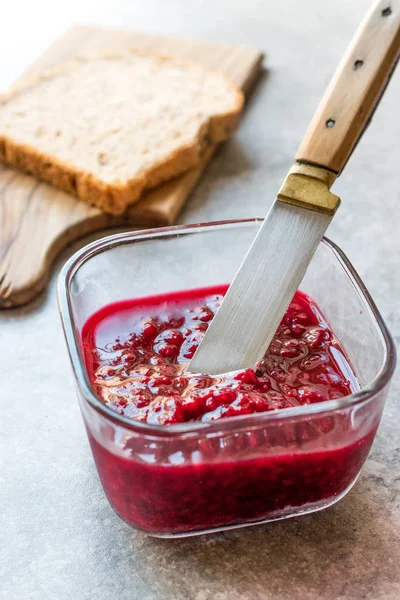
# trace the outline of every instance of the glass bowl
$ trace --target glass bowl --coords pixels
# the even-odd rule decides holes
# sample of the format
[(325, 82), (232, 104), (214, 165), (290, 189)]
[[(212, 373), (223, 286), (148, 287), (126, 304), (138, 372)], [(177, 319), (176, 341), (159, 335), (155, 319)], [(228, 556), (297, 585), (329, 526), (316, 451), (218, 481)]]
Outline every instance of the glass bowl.
[(327, 239), (322, 240), (300, 288), (315, 300), (343, 346), (360, 385), (360, 390), (345, 398), (251, 415), (223, 419), (207, 423), (195, 422), (169, 426), (154, 426), (136, 422), (107, 408), (91, 390), (81, 350), (81, 330), (88, 317), (105, 305), (117, 301), (186, 289), (207, 287), (230, 282), (262, 221), (253, 219), (165, 228), (113, 235), (90, 244), (74, 255), (62, 269), (58, 285), (59, 303), (64, 330), (75, 377), (81, 410), (100, 479), (109, 502), (119, 516), (133, 527), (157, 537), (179, 537), (267, 522), (312, 512), (332, 505), (345, 495), (353, 485), (368, 454), (379, 424), (395, 362), (394, 344), (380, 315), (359, 277), (342, 251)]

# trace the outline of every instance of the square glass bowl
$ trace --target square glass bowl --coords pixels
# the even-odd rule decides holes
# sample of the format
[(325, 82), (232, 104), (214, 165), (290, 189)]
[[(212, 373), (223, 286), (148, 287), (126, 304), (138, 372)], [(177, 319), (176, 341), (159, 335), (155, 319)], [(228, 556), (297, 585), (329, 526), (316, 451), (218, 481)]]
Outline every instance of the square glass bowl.
[(308, 513), (330, 506), (344, 496), (353, 485), (368, 454), (379, 424), (395, 364), (395, 348), (384, 322), (359, 277), (340, 249), (326, 239), (322, 240), (300, 288), (315, 300), (343, 346), (360, 385), (360, 390), (345, 398), (251, 415), (222, 419), (207, 423), (197, 422), (168, 426), (154, 426), (136, 422), (107, 408), (92, 391), (81, 350), (81, 330), (88, 317), (105, 305), (117, 301), (194, 288), (202, 288), (230, 282), (262, 221), (248, 220), (182, 226), (113, 235), (90, 244), (74, 255), (63, 268), (59, 280), (59, 305), (82, 413), (100, 479), (109, 502), (118, 515), (133, 527), (157, 537), (179, 537), (251, 525)]

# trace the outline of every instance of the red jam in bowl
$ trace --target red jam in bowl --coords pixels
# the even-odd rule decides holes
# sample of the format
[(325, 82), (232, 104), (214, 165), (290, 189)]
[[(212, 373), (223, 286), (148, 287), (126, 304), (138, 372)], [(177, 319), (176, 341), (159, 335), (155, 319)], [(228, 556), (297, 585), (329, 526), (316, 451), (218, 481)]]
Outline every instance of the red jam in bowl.
[[(170, 425), (198, 421), (203, 423), (231, 417), (261, 413), (341, 398), (359, 388), (343, 350), (314, 302), (303, 293), (297, 292), (279, 327), (267, 352), (257, 367), (219, 376), (187, 373), (186, 367), (220, 304), (228, 285), (120, 302), (107, 306), (90, 317), (82, 330), (82, 342), (87, 371), (95, 393), (111, 409), (133, 420), (152, 425)], [(338, 415), (309, 419), (293, 425), (289, 423), (270, 428), (239, 429), (226, 437), (208, 437), (205, 430), (194, 438), (170, 440), (163, 445), (154, 438), (146, 446), (136, 435), (123, 440), (121, 453), (112, 452), (89, 431), (89, 437), (101, 480), (109, 501), (119, 515), (129, 523), (146, 531), (162, 534), (178, 534), (260, 520), (322, 504), (329, 504), (352, 484), (368, 453), (376, 430), (348, 445), (328, 445), (317, 441), (349, 426)], [(308, 443), (313, 450), (304, 451)]]

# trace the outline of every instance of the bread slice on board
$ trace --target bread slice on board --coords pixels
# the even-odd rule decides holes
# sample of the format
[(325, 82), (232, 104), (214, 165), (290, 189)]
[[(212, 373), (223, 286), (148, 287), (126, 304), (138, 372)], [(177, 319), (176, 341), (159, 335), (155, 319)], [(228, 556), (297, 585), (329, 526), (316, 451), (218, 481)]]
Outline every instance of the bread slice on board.
[(208, 142), (220, 142), (227, 138), (236, 126), (243, 103), (243, 94), (222, 75), (193, 63), (133, 51), (128, 53), (78, 57), (54, 70), (45, 72), (24, 82), (0, 97), (0, 161), (28, 172), (110, 213), (122, 213), (128, 205), (136, 201), (145, 189), (151, 188), (197, 165)]

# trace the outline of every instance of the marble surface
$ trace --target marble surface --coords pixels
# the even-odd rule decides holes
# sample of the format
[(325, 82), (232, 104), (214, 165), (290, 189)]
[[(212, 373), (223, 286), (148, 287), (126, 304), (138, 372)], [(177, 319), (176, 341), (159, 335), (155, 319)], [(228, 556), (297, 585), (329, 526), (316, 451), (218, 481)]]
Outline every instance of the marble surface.
[[(178, 541), (155, 540), (133, 532), (113, 513), (103, 494), (91, 456), (75, 398), (73, 381), (57, 311), (54, 282), (61, 263), (87, 239), (65, 251), (55, 267), (49, 291), (27, 308), (0, 313), (0, 371), (2, 412), (0, 422), (0, 598), (8, 600), (134, 599), (149, 600), (395, 600), (400, 598), (400, 524), (399, 375), (395, 375), (386, 410), (371, 455), (356, 486), (338, 505), (320, 513), (298, 519), (228, 533)], [(369, 0), (301, 1), (245, 0), (168, 0), (93, 2), (70, 1), (61, 5), (39, 0), (32, 3), (17, 1), (10, 3), (0, 22), (0, 87), (10, 83), (45, 46), (71, 22), (94, 22), (254, 45), (267, 52), (269, 72), (261, 80), (237, 135), (219, 151), (180, 219), (188, 222), (264, 215), (271, 203), (319, 99)], [(398, 343), (400, 338), (400, 195), (398, 181), (400, 150), (400, 71), (395, 75), (372, 125), (335, 188), (344, 202), (328, 234), (343, 248), (358, 269)]]

